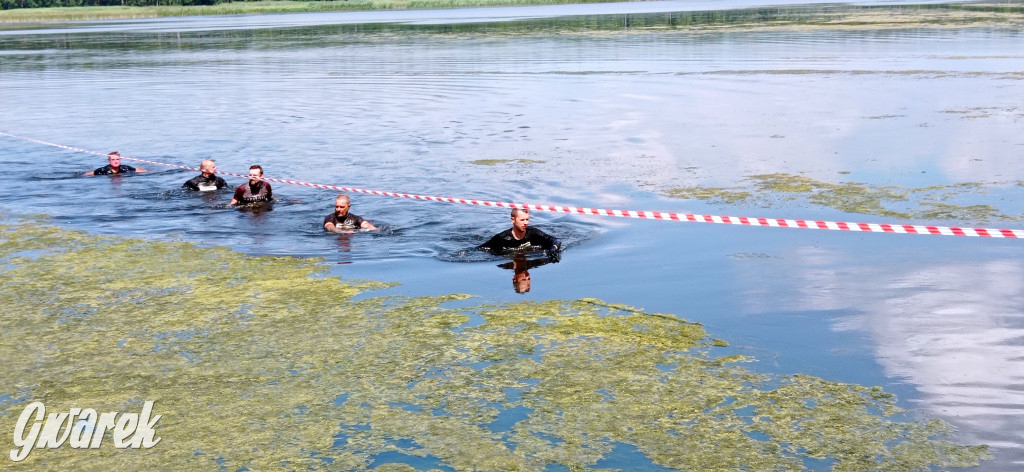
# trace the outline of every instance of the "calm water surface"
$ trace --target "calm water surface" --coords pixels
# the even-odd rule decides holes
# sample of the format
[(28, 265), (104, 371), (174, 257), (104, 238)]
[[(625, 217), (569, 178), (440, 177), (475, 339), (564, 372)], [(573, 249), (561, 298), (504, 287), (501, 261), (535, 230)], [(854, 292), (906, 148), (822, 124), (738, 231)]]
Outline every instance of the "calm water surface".
[[(92, 150), (189, 166), (213, 157), (222, 171), (244, 173), (251, 163), (263, 164), (268, 176), (380, 190), (503, 201), (752, 216), (879, 222), (895, 221), (776, 198), (738, 206), (665, 198), (664, 191), (681, 186), (738, 186), (754, 174), (790, 173), (821, 180), (916, 187), (981, 181), (987, 190), (962, 196), (958, 204), (995, 206), (1006, 215), (1021, 215), (1024, 172), (1024, 58), (1021, 29), (928, 29), (837, 31), (790, 29), (738, 31), (643, 30), (631, 27), (579, 30), (578, 19), (642, 19), (644, 13), (601, 5), (526, 10), (500, 9), (201, 18), (72, 24), (39, 31), (7, 31), (0, 35), (0, 131)], [(534, 268), (530, 293), (513, 293), (511, 272), (467, 249), (508, 225), (506, 210), (355, 194), (352, 211), (386, 228), (377, 234), (323, 235), (319, 222), (331, 209), (333, 192), (275, 183), (279, 201), (270, 212), (254, 213), (225, 208), (231, 193), (197, 196), (177, 190), (194, 173), (140, 163), (152, 173), (124, 178), (84, 178), (79, 173), (106, 164), (102, 157), (0, 136), (1, 175), (0, 212), (6, 215), (48, 214), (61, 224), (89, 232), (229, 246), (248, 253), (323, 257), (338, 276), (401, 282), (383, 293), (426, 295), (467, 292), (492, 301), (594, 297), (700, 321), (712, 334), (761, 359), (759, 369), (886, 387), (923, 418), (939, 417), (959, 427), (959, 441), (990, 444), (997, 458), (986, 470), (1020, 470), (1024, 456), (1024, 242), (774, 229), (533, 213), (533, 224), (561, 236), (569, 246), (561, 263)], [(915, 223), (1020, 228), (1023, 223), (1004, 219), (990, 222), (942, 220)], [(652, 11), (694, 10), (669, 2), (642, 5)], [(704, 2), (700, 10), (735, 8), (733, 3)]]

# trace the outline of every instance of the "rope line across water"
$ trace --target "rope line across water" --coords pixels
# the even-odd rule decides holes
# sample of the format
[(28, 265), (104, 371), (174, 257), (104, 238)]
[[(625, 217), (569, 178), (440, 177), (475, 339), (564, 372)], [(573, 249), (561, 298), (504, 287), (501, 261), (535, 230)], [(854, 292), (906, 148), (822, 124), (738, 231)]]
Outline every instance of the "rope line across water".
[[(1024, 230), (1010, 229), (955, 227), (924, 225), (870, 223), (854, 223), (835, 221), (742, 217), (636, 210), (617, 210), (492, 201), (412, 194), (315, 183), (294, 180), (263, 177), (265, 181), (340, 191), (431, 201), (503, 208), (520, 208), (541, 211), (645, 219), (711, 223), (768, 227), (815, 229), (843, 231), (976, 237), (1024, 239)], [(68, 150), (103, 156), (108, 154), (15, 135), (0, 131), (0, 135)], [(200, 168), (129, 157), (120, 156), (124, 160), (199, 172)], [(215, 174), (247, 178), (248, 174), (242, 174), (219, 171)]]

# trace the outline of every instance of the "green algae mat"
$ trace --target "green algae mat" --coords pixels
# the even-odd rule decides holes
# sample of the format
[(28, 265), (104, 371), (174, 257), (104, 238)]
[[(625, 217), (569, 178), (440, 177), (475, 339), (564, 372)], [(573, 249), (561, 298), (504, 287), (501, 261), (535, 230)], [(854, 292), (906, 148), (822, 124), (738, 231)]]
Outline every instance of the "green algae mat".
[(317, 260), (247, 256), (225, 249), (97, 236), (47, 225), (46, 220), (14, 221), (0, 219), (0, 357), (0, 439), (13, 450), (16, 424), (28, 404), (42, 401), (49, 413), (89, 407), (101, 412), (138, 412), (151, 400), (158, 443), (148, 448), (118, 449), (108, 436), (97, 449), (36, 448), (21, 463), (3, 457), (0, 468), (14, 470), (431, 470), (602, 470), (616, 453), (655, 466), (686, 470), (927, 470), (975, 465), (989, 457), (986, 446), (952, 443), (950, 426), (940, 421), (911, 417), (896, 406), (896, 398), (878, 387), (835, 382), (805, 375), (765, 374), (749, 369), (753, 358), (738, 356), (699, 325), (669, 314), (659, 314), (591, 299), (482, 305), (463, 294), (421, 298), (371, 295), (386, 283), (329, 278)]
[(913, 188), (894, 186), (871, 185), (858, 182), (830, 183), (799, 175), (777, 173), (747, 176), (746, 180), (754, 187), (680, 187), (667, 189), (663, 193), (667, 198), (694, 199), (736, 205), (757, 203), (763, 207), (770, 207), (773, 200), (792, 200), (803, 199), (808, 203), (851, 213), (858, 213), (904, 219), (916, 218), (930, 220), (940, 219), (986, 223), (993, 221), (1021, 221), (1021, 216), (1001, 213), (999, 209), (987, 204), (963, 205), (948, 202), (961, 195), (984, 194), (998, 186), (1023, 187), (1024, 182), (1005, 183), (989, 183), (967, 182), (950, 185)]

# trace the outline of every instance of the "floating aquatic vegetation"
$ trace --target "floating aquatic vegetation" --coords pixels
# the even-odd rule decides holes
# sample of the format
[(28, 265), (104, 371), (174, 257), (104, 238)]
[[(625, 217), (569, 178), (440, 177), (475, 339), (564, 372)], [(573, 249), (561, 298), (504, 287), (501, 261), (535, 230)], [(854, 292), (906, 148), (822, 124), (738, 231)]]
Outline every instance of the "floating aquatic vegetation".
[(664, 191), (665, 196), (738, 204), (748, 203), (755, 199), (762, 203), (780, 198), (785, 199), (806, 198), (807, 202), (851, 213), (857, 213), (898, 218), (942, 219), (983, 223), (994, 219), (1005, 220), (1016, 220), (1020, 218), (1004, 214), (994, 207), (985, 204), (959, 205), (943, 201), (965, 193), (985, 193), (986, 187), (978, 183), (963, 183), (951, 185), (914, 188), (873, 185), (856, 182), (830, 183), (799, 175), (776, 173), (749, 176), (748, 179), (754, 183), (754, 190), (750, 191), (740, 187), (727, 188), (719, 187), (694, 187), (672, 188)]
[(854, 182), (837, 184), (823, 182), (803, 176), (780, 173), (756, 175), (748, 177), (755, 182), (758, 190), (785, 193), (806, 193), (810, 202), (852, 213), (861, 213), (900, 218), (910, 218), (911, 214), (887, 209), (885, 203), (906, 201), (906, 191), (890, 186), (870, 186)]
[(538, 164), (546, 162), (542, 160), (522, 159), (480, 159), (469, 162), (472, 164), (477, 165), (495, 165), (499, 164), (512, 163), (516, 162), (524, 164)]
[(1002, 115), (1011, 117), (1016, 116), (1022, 116), (1019, 109), (1016, 107), (971, 107), (971, 108), (959, 110), (945, 110), (942, 112), (949, 114), (957, 114), (962, 115), (963, 118), (987, 118), (993, 115)]
[(467, 296), (353, 298), (388, 284), (323, 277), (318, 261), (286, 257), (250, 257), (219, 248), (94, 236), (33, 223), (0, 225), (0, 285), (0, 357), (0, 437), (12, 438), (16, 420), (29, 401), (42, 401), (50, 412), (89, 407), (101, 411), (136, 411), (144, 401), (155, 401), (157, 446), (139, 450), (114, 449), (108, 436), (99, 450), (37, 449), (18, 467), (54, 470), (248, 469), (419, 470), (446, 467), (458, 470), (545, 470), (556, 464), (576, 471), (591, 467), (625, 447), (656, 465), (686, 470), (803, 469), (808, 461), (838, 470), (929, 470), (933, 467), (967, 467), (987, 458), (987, 447), (949, 443), (950, 427), (940, 421), (918, 422), (905, 419), (892, 396), (880, 388), (828, 381), (804, 375), (769, 375), (744, 367), (751, 359), (727, 350), (700, 325), (674, 317), (592, 299), (467, 306)]
[(479, 165), (494, 165), (511, 162), (511, 160), (507, 159), (479, 159), (470, 162), (470, 164)]
[(747, 200), (752, 197), (753, 193), (745, 191), (741, 191), (719, 187), (679, 187), (670, 189), (665, 192), (668, 197), (687, 199), (696, 199), (721, 202), (729, 204), (739, 203)]
[(927, 207), (919, 213), (922, 218), (968, 221), (986, 221), (990, 219), (1011, 219), (1005, 215), (1000, 214), (996, 209), (988, 205), (976, 205), (966, 206), (954, 205), (938, 202), (927, 202), (923, 204)]
[(765, 253), (760, 253), (742, 252), (732, 254), (731, 257), (739, 259), (770, 259), (777, 258), (777, 256), (773, 256)]

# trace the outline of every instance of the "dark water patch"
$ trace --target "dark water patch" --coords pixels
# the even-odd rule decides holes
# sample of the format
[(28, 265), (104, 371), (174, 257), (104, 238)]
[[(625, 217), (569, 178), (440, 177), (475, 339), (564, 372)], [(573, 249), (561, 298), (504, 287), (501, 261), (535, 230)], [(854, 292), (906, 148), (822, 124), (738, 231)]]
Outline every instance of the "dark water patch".
[(26, 180), (33, 181), (40, 181), (44, 182), (49, 181), (61, 181), (82, 178), (85, 171), (80, 172), (70, 173), (65, 172), (46, 175), (37, 175), (29, 176)]

